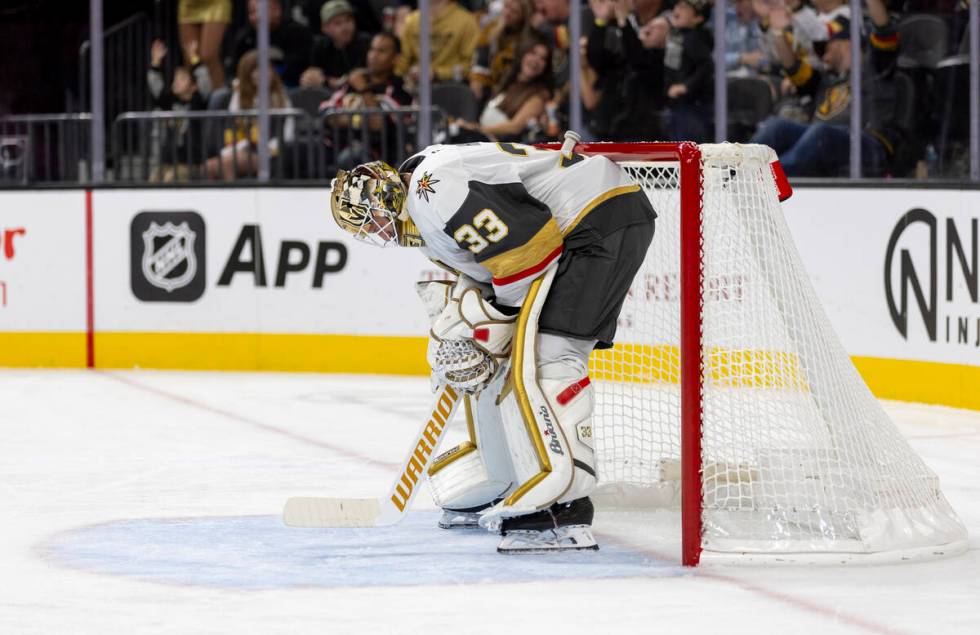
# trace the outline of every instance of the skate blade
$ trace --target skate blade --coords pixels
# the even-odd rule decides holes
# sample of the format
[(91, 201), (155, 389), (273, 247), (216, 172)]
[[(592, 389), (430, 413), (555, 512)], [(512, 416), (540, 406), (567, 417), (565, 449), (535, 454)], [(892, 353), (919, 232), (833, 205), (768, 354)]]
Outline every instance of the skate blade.
[(542, 554), (551, 553), (557, 553), (573, 551), (599, 551), (599, 544), (592, 544), (594, 545), (580, 546), (550, 547), (533, 547), (510, 549), (502, 549), (498, 547), (497, 552), (504, 555)]
[(477, 522), (469, 523), (445, 523), (439, 520), (438, 525), (439, 528), (447, 530), (455, 530), (460, 529), (465, 530), (482, 529)]

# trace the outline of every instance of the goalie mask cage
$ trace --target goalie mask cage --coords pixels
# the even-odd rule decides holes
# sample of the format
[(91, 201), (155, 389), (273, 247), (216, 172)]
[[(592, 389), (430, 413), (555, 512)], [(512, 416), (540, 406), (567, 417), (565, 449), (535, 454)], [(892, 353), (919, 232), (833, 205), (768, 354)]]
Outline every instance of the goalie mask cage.
[(773, 151), (765, 146), (650, 143), (585, 143), (574, 148), (579, 154), (603, 154), (618, 162), (645, 191), (658, 214), (655, 237), (622, 310), (614, 349), (594, 353), (590, 369), (596, 391), (594, 435), (600, 499), (611, 496), (630, 507), (643, 500), (681, 506), (682, 563), (693, 566), (701, 559), (747, 561), (787, 560), (801, 562), (886, 561), (955, 552), (966, 547), (966, 531), (939, 489), (938, 478), (912, 450), (860, 377), (824, 314), (795, 247), (779, 203), (790, 193)]

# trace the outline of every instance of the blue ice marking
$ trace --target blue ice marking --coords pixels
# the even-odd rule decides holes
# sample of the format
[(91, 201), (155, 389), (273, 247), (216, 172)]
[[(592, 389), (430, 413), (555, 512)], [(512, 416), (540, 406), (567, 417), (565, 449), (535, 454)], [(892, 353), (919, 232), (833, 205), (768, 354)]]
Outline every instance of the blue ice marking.
[(412, 512), (397, 526), (381, 528), (331, 529), (298, 529), (285, 527), (278, 516), (210, 517), (187, 519), (139, 519), (89, 526), (59, 534), (43, 547), (50, 558), (72, 568), (167, 584), (246, 589), (269, 589), (299, 587), (357, 587), (516, 582), (578, 578), (663, 577), (680, 575), (680, 568), (604, 542), (599, 551), (512, 556), (496, 554), (498, 536), (479, 530), (440, 530), (436, 525), (437, 513)]

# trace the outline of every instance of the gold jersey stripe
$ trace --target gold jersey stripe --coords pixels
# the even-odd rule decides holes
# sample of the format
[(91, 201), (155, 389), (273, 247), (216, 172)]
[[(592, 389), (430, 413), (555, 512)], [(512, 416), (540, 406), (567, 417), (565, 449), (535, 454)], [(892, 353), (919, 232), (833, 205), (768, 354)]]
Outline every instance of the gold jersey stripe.
[(487, 268), (495, 279), (503, 279), (531, 268), (540, 263), (563, 244), (562, 237), (553, 216), (545, 224), (529, 241), (520, 247), (512, 249), (492, 257), (480, 263)]
[(629, 193), (640, 191), (640, 185), (632, 185), (620, 186), (607, 191), (591, 201), (562, 232), (563, 237), (568, 236), (580, 222), (583, 219), (596, 207), (602, 203), (614, 197)]

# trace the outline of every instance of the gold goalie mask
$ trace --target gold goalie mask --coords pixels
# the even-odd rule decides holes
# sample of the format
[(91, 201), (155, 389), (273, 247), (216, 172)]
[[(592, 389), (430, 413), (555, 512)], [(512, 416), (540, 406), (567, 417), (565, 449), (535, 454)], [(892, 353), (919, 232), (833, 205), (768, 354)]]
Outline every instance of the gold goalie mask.
[(339, 170), (331, 185), (331, 212), (338, 225), (358, 240), (383, 247), (392, 245), (411, 246), (422, 246), (422, 241), (417, 228), (408, 216), (405, 204), (407, 189), (396, 170), (382, 160), (359, 165), (350, 171)]

